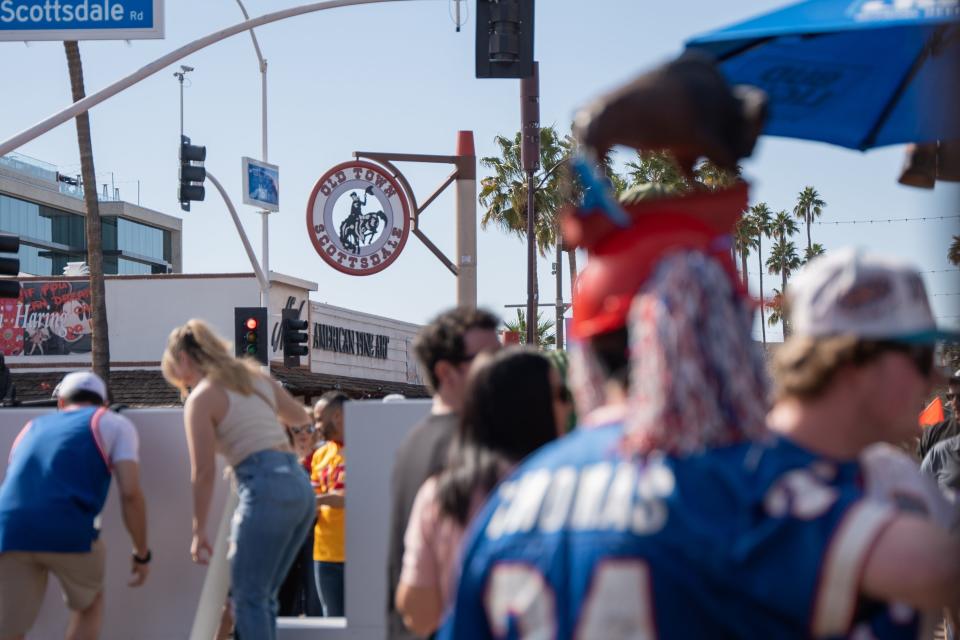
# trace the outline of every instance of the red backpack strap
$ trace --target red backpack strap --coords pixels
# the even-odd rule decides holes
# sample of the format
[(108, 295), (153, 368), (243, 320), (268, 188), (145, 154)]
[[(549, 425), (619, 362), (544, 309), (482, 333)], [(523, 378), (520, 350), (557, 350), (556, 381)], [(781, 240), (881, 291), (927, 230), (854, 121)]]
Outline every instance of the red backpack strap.
[(103, 415), (108, 411), (108, 407), (99, 407), (91, 419), (91, 431), (98, 450), (108, 470), (112, 473), (112, 465), (105, 450), (100, 427), (100, 421)]

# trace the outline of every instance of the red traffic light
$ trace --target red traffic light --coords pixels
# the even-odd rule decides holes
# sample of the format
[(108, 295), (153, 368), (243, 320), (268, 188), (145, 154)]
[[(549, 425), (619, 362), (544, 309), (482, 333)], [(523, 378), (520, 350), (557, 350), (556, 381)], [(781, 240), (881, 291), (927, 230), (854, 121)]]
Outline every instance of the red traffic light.
[(251, 330), (255, 330), (258, 326), (258, 321), (255, 317), (251, 317), (246, 320), (245, 325), (247, 329)]

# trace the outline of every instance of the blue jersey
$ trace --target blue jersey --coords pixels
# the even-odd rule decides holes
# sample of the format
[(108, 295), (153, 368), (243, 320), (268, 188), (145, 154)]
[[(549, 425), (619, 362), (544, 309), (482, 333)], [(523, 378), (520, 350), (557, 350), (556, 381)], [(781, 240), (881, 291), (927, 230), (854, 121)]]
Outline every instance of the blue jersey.
[(59, 411), (35, 419), (23, 430), (14, 444), (0, 491), (0, 551), (89, 552), (99, 533), (94, 521), (104, 507), (111, 479), (109, 463), (99, 445), (96, 433), (101, 416), (106, 408), (87, 407), (70, 411)]
[(844, 637), (862, 621), (878, 630), (887, 623), (885, 608), (865, 612), (858, 597), (859, 572), (873, 541), (894, 516), (893, 508), (864, 498), (859, 464), (828, 462), (782, 438), (718, 448), (699, 455), (675, 458), (654, 454), (642, 460), (628, 459), (619, 451), (623, 426), (612, 425), (576, 432), (539, 450), (501, 484), (474, 522), (466, 539), (459, 587), (440, 637), (449, 639), (490, 638), (737, 638)]

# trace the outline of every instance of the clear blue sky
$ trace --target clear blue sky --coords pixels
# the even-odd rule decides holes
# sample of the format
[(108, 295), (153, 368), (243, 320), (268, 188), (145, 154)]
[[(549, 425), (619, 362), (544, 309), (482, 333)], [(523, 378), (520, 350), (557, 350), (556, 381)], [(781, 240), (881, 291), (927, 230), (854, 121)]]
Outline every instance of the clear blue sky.
[[(519, 121), (518, 81), (474, 79), (473, 1), (467, 3), (467, 24), (456, 34), (446, 0), (421, 0), (327, 11), (263, 27), (257, 32), (269, 66), (269, 160), (281, 166), (281, 211), (271, 217), (271, 269), (318, 282), (320, 301), (420, 323), (455, 302), (455, 279), (413, 236), (400, 258), (385, 272), (364, 278), (343, 276), (322, 262), (306, 236), (305, 205), (314, 183), (327, 168), (351, 158), (353, 150), (452, 154), (458, 129), (474, 130), (478, 156), (494, 153), (493, 136), (517, 130)], [(864, 220), (960, 214), (960, 186), (941, 183), (933, 192), (911, 189), (895, 184), (904, 154), (899, 146), (861, 154), (821, 144), (769, 138), (763, 140), (744, 170), (753, 185), (751, 201), (767, 201), (773, 210), (791, 209), (800, 189), (813, 184), (828, 204), (823, 221), (860, 220), (861, 224), (817, 225), (813, 237), (829, 249), (853, 243), (913, 260), (924, 270), (935, 309), (942, 322), (960, 326), (960, 279), (945, 257), (951, 235), (960, 233), (960, 220), (866, 224)], [(679, 52), (686, 38), (785, 4), (782, 0), (675, 1), (671, 2), (540, 0), (537, 4), (536, 55), (541, 64), (541, 122), (566, 129), (576, 108), (594, 95)], [(141, 204), (177, 216), (178, 85), (171, 66), (91, 111), (95, 161), (100, 183), (115, 181), (124, 199), (136, 202), (138, 179)], [(194, 68), (186, 93), (186, 133), (208, 149), (207, 166), (240, 202), (240, 157), (260, 157), (260, 88), (257, 62), (249, 37), (243, 33), (184, 59)], [(242, 19), (235, 0), (167, 0), (165, 40), (81, 43), (88, 94), (184, 44)], [(66, 61), (61, 42), (0, 43), (0, 68), (6, 89), (0, 137), (6, 138), (70, 104)], [(226, 211), (210, 185), (207, 199), (184, 216), (184, 267), (187, 272), (249, 272), (248, 262)], [(503, 305), (525, 301), (525, 251), (522, 242), (490, 228), (479, 236), (479, 303), (507, 316)], [(18, 151), (58, 165), (65, 173), (80, 173), (75, 131), (72, 121), (25, 145)], [(453, 255), (452, 189), (424, 212), (423, 229), (449, 255)], [(445, 166), (400, 165), (422, 201), (450, 170)], [(540, 261), (541, 302), (556, 298), (548, 259)], [(290, 1), (246, 0), (252, 16), (298, 4)], [(260, 248), (260, 217), (244, 206), (240, 212), (255, 247)], [(756, 287), (756, 256), (751, 258), (751, 279)], [(780, 327), (768, 329), (768, 338), (780, 339)], [(778, 278), (765, 277), (768, 290)], [(570, 299), (566, 273), (564, 299)]]

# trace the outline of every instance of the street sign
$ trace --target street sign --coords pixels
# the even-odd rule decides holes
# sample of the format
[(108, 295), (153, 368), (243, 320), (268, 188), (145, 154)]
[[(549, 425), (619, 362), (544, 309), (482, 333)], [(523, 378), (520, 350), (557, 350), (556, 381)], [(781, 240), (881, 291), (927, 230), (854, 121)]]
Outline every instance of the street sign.
[(0, 41), (81, 40), (106, 40), (162, 39), (164, 35), (164, 10), (163, 0), (0, 0)]
[(268, 211), (279, 211), (279, 166), (246, 157), (242, 157), (243, 203), (255, 206)]

